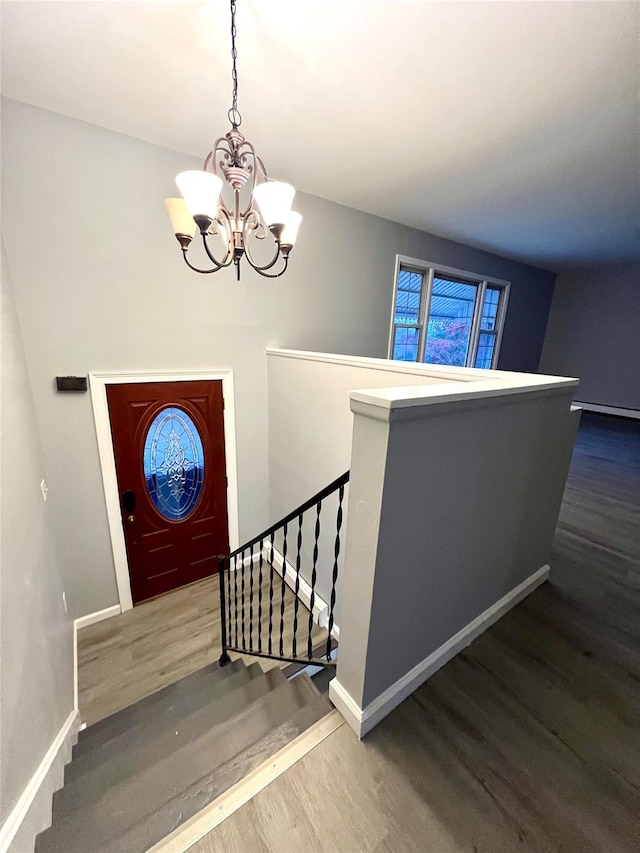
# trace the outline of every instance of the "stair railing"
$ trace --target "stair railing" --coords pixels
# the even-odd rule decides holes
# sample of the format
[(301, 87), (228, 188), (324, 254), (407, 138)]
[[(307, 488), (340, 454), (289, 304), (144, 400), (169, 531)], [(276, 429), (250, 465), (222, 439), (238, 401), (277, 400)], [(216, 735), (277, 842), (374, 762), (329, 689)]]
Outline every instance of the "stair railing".
[[(332, 659), (334, 618), (345, 488), (351, 474), (347, 471), (275, 524), (230, 554), (219, 557), (220, 612), (222, 649), (219, 664), (223, 666), (230, 662), (229, 651), (295, 663), (334, 666), (336, 662)], [(319, 650), (313, 646), (314, 608), (318, 596), (316, 589), (320, 553), (321, 515), (324, 502), (334, 494), (338, 497), (333, 542), (331, 589), (328, 605), (327, 638)], [(308, 618), (300, 617), (301, 570), (304, 522), (306, 513), (313, 522), (314, 537), (311, 564)], [(290, 652), (285, 647), (285, 600), (289, 586), (287, 575), (292, 583), (293, 601), (293, 616)], [(273, 565), (274, 557), (279, 563), (275, 542), (281, 545), (282, 568), (278, 571)], [(296, 540), (291, 548), (288, 538), (293, 526)], [(286, 558), (295, 551), (295, 564)], [(321, 527), (326, 531), (326, 508)]]

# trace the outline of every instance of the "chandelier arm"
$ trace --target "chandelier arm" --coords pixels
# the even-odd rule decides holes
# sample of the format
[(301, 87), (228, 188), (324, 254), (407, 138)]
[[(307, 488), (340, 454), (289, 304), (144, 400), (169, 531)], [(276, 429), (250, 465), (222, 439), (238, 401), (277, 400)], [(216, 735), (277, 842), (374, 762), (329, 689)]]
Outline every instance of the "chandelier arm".
[(254, 150), (254, 156), (262, 171), (263, 177), (264, 175), (265, 180), (268, 180), (268, 174), (263, 162), (262, 159), (257, 156)]
[(220, 218), (218, 221), (220, 225), (224, 225), (226, 233), (226, 239), (227, 247), (225, 256), (221, 261), (216, 258), (208, 246), (207, 237), (207, 233), (202, 232), (203, 245), (208, 258), (220, 269), (227, 267), (231, 264), (233, 253), (233, 244), (230, 223), (230, 217), (225, 207), (220, 205), (218, 215)]
[(279, 241), (276, 244), (276, 251), (271, 261), (267, 264), (260, 266), (252, 259), (251, 254), (248, 248), (248, 240), (245, 239), (244, 244), (245, 256), (252, 267), (259, 272), (273, 268), (281, 256), (281, 249)]
[(274, 279), (279, 277), (283, 275), (286, 271), (288, 266), (289, 258), (288, 256), (283, 256), (284, 264), (282, 270), (276, 273), (270, 273), (263, 271), (268, 268), (254, 266), (250, 259), (247, 255), (247, 259), (250, 265), (260, 274), (265, 277)]
[(204, 248), (207, 255), (211, 262), (215, 265), (216, 269), (221, 269), (228, 265), (228, 263), (221, 263), (213, 254), (210, 250), (208, 246), (206, 237), (207, 237), (206, 233), (202, 233), (202, 239)]
[(250, 264), (256, 271), (261, 272), (273, 268), (281, 256), (281, 247), (280, 242), (276, 239), (276, 248), (275, 253), (271, 261), (264, 265), (257, 264), (252, 257), (249, 247), (249, 234), (253, 227), (247, 227), (254, 220), (261, 224), (262, 221), (255, 211), (251, 211), (254, 215), (253, 219), (249, 216), (245, 217), (243, 232), (243, 239), (245, 256)]
[(211, 269), (200, 269), (195, 266), (188, 260), (187, 255), (187, 250), (183, 248), (183, 257), (185, 262), (190, 269), (198, 273), (203, 274), (210, 274), (218, 271), (223, 267), (216, 266)]

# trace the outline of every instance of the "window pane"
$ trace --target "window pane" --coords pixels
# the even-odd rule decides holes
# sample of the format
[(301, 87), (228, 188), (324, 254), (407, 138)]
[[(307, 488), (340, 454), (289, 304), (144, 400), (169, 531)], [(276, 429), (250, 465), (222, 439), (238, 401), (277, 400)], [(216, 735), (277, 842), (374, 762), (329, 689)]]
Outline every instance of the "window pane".
[(418, 352), (419, 329), (415, 328), (395, 327), (394, 332), (393, 359), (405, 361), (416, 361)]
[(401, 269), (398, 278), (398, 283), (396, 301), (394, 322), (412, 324), (418, 322), (420, 303), (420, 298), (423, 278), (422, 274), (406, 270)]
[(146, 435), (143, 453), (143, 465), (146, 484), (150, 496), (158, 511), (165, 517), (172, 520), (179, 520), (190, 514), (195, 507), (201, 494), (204, 474), (204, 458), (202, 442), (196, 425), (187, 412), (176, 407), (169, 406), (160, 411), (150, 425)]
[(495, 334), (488, 334), (483, 332), (480, 335), (475, 367), (477, 368), (490, 369), (491, 367), (492, 360), (496, 337)]
[(452, 280), (434, 277), (427, 332), (427, 341), (424, 361), (428, 363), (458, 366), (465, 366), (470, 337), (477, 290), (477, 286)]
[(496, 328), (496, 324), (497, 314), (500, 297), (500, 288), (487, 286), (485, 296), (482, 312), (481, 323), (481, 329), (491, 331)]

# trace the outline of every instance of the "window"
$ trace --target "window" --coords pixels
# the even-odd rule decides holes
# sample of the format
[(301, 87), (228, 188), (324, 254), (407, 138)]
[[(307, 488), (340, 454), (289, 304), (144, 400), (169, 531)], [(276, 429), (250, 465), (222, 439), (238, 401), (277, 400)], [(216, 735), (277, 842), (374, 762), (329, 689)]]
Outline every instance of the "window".
[(510, 283), (409, 259), (398, 258), (389, 358), (397, 360), (490, 369), (496, 366)]
[(148, 492), (155, 506), (164, 517), (173, 520), (181, 520), (191, 513), (198, 501), (202, 490), (204, 470), (204, 459), (202, 442), (196, 425), (187, 412), (172, 406), (161, 409), (147, 430), (143, 453), (143, 467)]

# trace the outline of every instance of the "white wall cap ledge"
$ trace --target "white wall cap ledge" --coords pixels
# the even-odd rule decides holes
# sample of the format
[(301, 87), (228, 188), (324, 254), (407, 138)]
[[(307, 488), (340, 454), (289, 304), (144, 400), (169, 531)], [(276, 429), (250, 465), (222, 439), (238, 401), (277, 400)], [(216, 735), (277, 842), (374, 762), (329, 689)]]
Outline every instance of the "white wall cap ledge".
[[(399, 373), (421, 376), (430, 376), (438, 378), (447, 378), (453, 381), (470, 382), (486, 375), (485, 370), (467, 368), (445, 367), (437, 365), (404, 362), (387, 359), (308, 351), (290, 350), (270, 347), (265, 349), (267, 356), (319, 362)], [(510, 374), (505, 372), (493, 371), (508, 376), (521, 374)]]
[(514, 395), (527, 392), (560, 391), (578, 386), (580, 380), (573, 378), (459, 367), (401, 362), (392, 360), (327, 353), (271, 348), (266, 349), (266, 356), (318, 362), (433, 378), (450, 381), (442, 384), (432, 385), (407, 385), (377, 389), (355, 390), (351, 392), (351, 411), (380, 420), (388, 420), (391, 412), (397, 410), (444, 404), (459, 401)]
[(518, 390), (522, 387), (532, 384), (541, 386), (558, 385), (565, 387), (578, 384), (578, 378), (552, 376), (497, 370), (489, 371), (485, 369), (447, 366), (424, 363), (405, 362), (387, 359), (310, 351), (305, 351), (268, 347), (265, 351), (267, 356), (328, 363), (422, 376), (429, 376), (440, 379), (448, 379), (453, 383), (490, 382), (496, 385), (510, 383), (518, 386)]
[[(563, 377), (553, 381), (543, 378), (547, 381), (526, 382), (510, 385), (493, 381), (477, 382), (461, 387), (459, 383), (433, 386), (402, 386), (390, 388), (355, 390), (351, 392), (351, 411), (367, 415), (379, 419), (388, 420), (392, 412), (404, 409), (415, 408), (481, 399), (518, 395), (523, 393), (540, 392), (550, 393), (561, 392), (577, 387), (579, 381)], [(387, 413), (376, 416), (371, 412), (375, 408)]]

